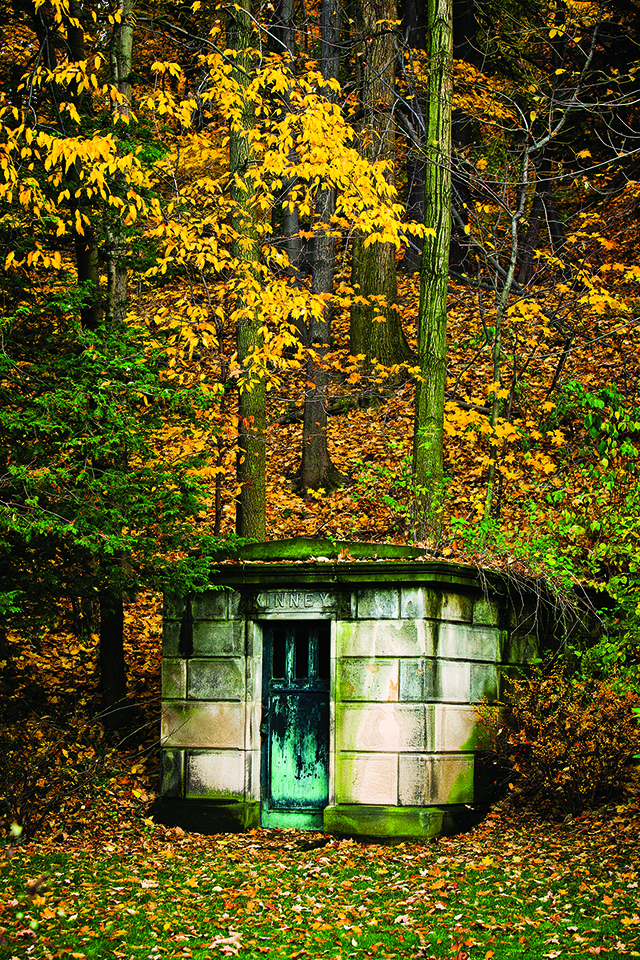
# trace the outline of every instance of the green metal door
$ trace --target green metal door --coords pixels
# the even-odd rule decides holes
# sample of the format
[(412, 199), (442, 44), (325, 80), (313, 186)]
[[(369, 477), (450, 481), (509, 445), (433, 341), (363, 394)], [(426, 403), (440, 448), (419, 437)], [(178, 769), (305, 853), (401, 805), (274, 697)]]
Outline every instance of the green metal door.
[(328, 621), (282, 621), (264, 625), (264, 642), (261, 789), (261, 822), (264, 827), (295, 827), (301, 829), (322, 829), (322, 811), (328, 802), (329, 751), (329, 704), (330, 626)]

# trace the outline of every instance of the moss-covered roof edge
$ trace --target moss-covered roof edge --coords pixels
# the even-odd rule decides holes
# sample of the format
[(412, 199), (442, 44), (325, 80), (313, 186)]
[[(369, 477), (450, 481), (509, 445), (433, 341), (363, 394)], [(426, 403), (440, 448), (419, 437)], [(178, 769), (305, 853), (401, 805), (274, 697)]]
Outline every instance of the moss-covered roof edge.
[(427, 556), (425, 549), (416, 546), (388, 543), (376, 543), (356, 541), (342, 541), (325, 538), (314, 538), (299, 537), (289, 539), (246, 543), (231, 547), (226, 547), (213, 556), (222, 562), (226, 560), (261, 561), (312, 561), (319, 558), (336, 559), (340, 558), (357, 560), (370, 559), (416, 559)]
[(332, 585), (346, 587), (351, 584), (413, 584), (439, 583), (503, 593), (507, 588), (508, 577), (496, 571), (480, 570), (473, 566), (432, 558), (425, 549), (416, 546), (352, 541), (338, 541), (316, 538), (296, 538), (288, 540), (244, 544), (213, 555), (220, 565), (212, 578), (211, 586), (282, 587), (288, 585)]

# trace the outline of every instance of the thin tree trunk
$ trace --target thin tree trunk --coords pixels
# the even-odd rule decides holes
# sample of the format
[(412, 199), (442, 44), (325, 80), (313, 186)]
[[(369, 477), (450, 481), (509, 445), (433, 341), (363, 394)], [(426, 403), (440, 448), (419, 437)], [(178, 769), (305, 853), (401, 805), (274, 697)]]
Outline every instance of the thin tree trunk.
[(452, 202), (458, 214), (458, 222), (453, 221), (450, 243), (449, 264), (451, 269), (463, 273), (469, 268), (469, 244), (464, 231), (469, 222), (469, 212), (472, 202), (469, 180), (464, 162), (464, 151), (472, 143), (472, 124), (469, 116), (462, 111), (454, 111), (452, 118)]
[(2, 661), (9, 665), (11, 664), (11, 651), (5, 626), (0, 625), (0, 661)]
[[(99, 267), (98, 244), (93, 227), (86, 225), (80, 229), (74, 229), (74, 242), (78, 282), (84, 293), (83, 305), (81, 309), (81, 318), (83, 325), (88, 329), (95, 329), (101, 321), (103, 312), (99, 284)], [(69, 59), (73, 62), (82, 62), (87, 58), (82, 25), (82, 7), (76, 0), (70, 0), (69, 7), (70, 18), (67, 24), (67, 40)], [(85, 116), (88, 108), (87, 97), (72, 84), (69, 91), (79, 116)], [(76, 203), (71, 206), (75, 218), (82, 217), (83, 209), (81, 203)], [(79, 176), (73, 164), (69, 171), (69, 176), (79, 182)], [(64, 127), (62, 119), (60, 124)]]
[(365, 248), (362, 238), (357, 238), (353, 245), (353, 260), (352, 281), (357, 293), (364, 298), (374, 297), (376, 301), (365, 304), (355, 304), (351, 309), (350, 334), (350, 351), (353, 356), (364, 355), (366, 366), (376, 360), (385, 366), (390, 366), (411, 360), (412, 353), (405, 336), (396, 306), (397, 293), (396, 252), (394, 245), (387, 243), (375, 243)]
[[(424, 116), (427, 110), (427, 103), (420, 103), (416, 94), (410, 101), (415, 112), (410, 122), (415, 135), (407, 137), (406, 158), (407, 198), (407, 219), (424, 223), (425, 171), (425, 155)], [(459, 109), (452, 114), (452, 202), (464, 226), (469, 222), (468, 209), (472, 201), (468, 176), (464, 163), (464, 152), (472, 141), (472, 125), (468, 115)], [(475, 44), (477, 28), (475, 0), (453, 0), (453, 58), (477, 65), (479, 59)], [(427, 44), (425, 26), (426, 13), (424, 0), (401, 0), (403, 32), (409, 58), (413, 49), (426, 50)], [(467, 268), (469, 251), (463, 228), (453, 222), (451, 233), (449, 259), (450, 266), (462, 271)], [(402, 270), (407, 273), (415, 273), (421, 269), (423, 238), (412, 237), (402, 262)]]
[(452, 100), (452, 0), (428, 0), (429, 64), (429, 110), (426, 135), (427, 155), (425, 202), (425, 226), (435, 231), (435, 237), (426, 238), (423, 256), (419, 310), (420, 328), (418, 355), (421, 377), (416, 388), (413, 457), (414, 486), (414, 536), (422, 540), (429, 535), (436, 540), (440, 537), (442, 526), (443, 496), (443, 435), (446, 370), (446, 339), (448, 264), (451, 224), (451, 122)]
[[(328, 449), (327, 426), (327, 393), (329, 375), (322, 362), (330, 348), (332, 308), (327, 302), (321, 319), (311, 318), (307, 326), (307, 341), (317, 354), (318, 362), (309, 359), (306, 372), (308, 386), (305, 392), (300, 484), (303, 495), (310, 489), (324, 489), (328, 491), (341, 484), (345, 478), (332, 463)], [(314, 251), (312, 265), (312, 293), (332, 295), (334, 286), (336, 240), (330, 233), (332, 219), (336, 209), (336, 191), (332, 188), (320, 188), (316, 203), (316, 215), (320, 225), (314, 237)], [(338, 0), (322, 0), (320, 12), (321, 40), (320, 69), (325, 80), (338, 79), (340, 61), (339, 54), (340, 17)]]
[[(449, 260), (450, 268), (464, 273), (469, 267), (469, 247), (464, 228), (469, 222), (469, 211), (472, 201), (468, 172), (465, 162), (465, 152), (473, 141), (473, 122), (467, 113), (461, 110), (454, 110), (452, 116), (452, 202), (458, 214), (458, 224), (454, 219), (450, 243)], [(480, 66), (480, 57), (475, 45), (477, 29), (476, 0), (453, 0), (453, 58), (476, 66)]]
[[(550, 246), (557, 257), (566, 243), (566, 236), (563, 223), (558, 213), (552, 189), (552, 159), (550, 155), (554, 146), (550, 144), (541, 154), (536, 165), (536, 185), (530, 213), (528, 226), (518, 273), (518, 283), (526, 284), (532, 279), (535, 253), (543, 226), (546, 225)], [(554, 18), (555, 36), (551, 42), (551, 55), (549, 65), (549, 81), (553, 92), (552, 96), (555, 101), (556, 90), (566, 59), (566, 35), (564, 29), (567, 12), (565, 0), (557, 0)]]
[(99, 594), (100, 624), (99, 657), (100, 665), (100, 681), (102, 700), (103, 722), (108, 729), (118, 729), (131, 721), (131, 710), (126, 699), (127, 692), (126, 671), (123, 648), (124, 609), (122, 595), (118, 592), (105, 588)]
[[(74, 243), (78, 284), (83, 290), (84, 295), (81, 310), (81, 319), (84, 329), (95, 330), (100, 324), (103, 314), (103, 307), (100, 293), (99, 280), (100, 282), (98, 247), (94, 230), (85, 226), (84, 234), (74, 231)], [(82, 212), (81, 205), (75, 205), (71, 208), (73, 213)]]
[[(511, 253), (509, 266), (496, 312), (495, 329), (492, 351), (493, 375), (494, 390), (490, 418), (491, 427), (495, 429), (502, 415), (503, 401), (500, 395), (501, 390), (502, 334), (503, 322), (515, 277), (518, 248), (518, 225), (524, 213), (527, 191), (529, 168), (528, 154), (524, 152), (520, 180), (520, 197), (518, 207), (511, 217)], [(485, 523), (494, 515), (498, 505), (495, 495), (499, 473), (498, 466), (499, 450), (498, 443), (495, 439), (491, 445), (484, 516)]]
[[(285, 181), (278, 201), (279, 213), (282, 225), (283, 245), (288, 257), (291, 274), (297, 276), (299, 270), (302, 250), (300, 232), (298, 205), (290, 202), (293, 185), (292, 181)], [(289, 67), (294, 71), (296, 54), (295, 7), (295, 0), (280, 0), (276, 8), (272, 30), (273, 40), (271, 46), (276, 53), (282, 56)], [(295, 150), (290, 152), (290, 162), (295, 164)], [(285, 94), (286, 108), (289, 109), (289, 97)]]
[[(105, 588), (100, 595), (100, 685), (106, 726), (116, 727), (130, 721), (130, 711), (121, 709), (114, 712), (115, 703), (124, 706), (126, 699), (126, 672), (123, 648), (123, 598), (115, 591)], [(84, 329), (96, 331), (102, 321), (103, 307), (100, 289), (100, 270), (98, 244), (94, 228), (82, 222), (83, 204), (79, 201), (71, 207), (76, 219), (80, 218), (81, 228), (74, 231), (74, 245), (78, 283), (84, 294), (81, 310), (81, 321)], [(70, 0), (67, 27), (67, 45), (70, 62), (82, 62), (87, 58), (82, 23), (82, 9), (77, 0)], [(69, 94), (80, 117), (86, 117), (90, 109), (88, 97), (72, 84), (69, 89)], [(71, 165), (69, 175), (76, 183), (80, 182), (79, 172)], [(47, 36), (47, 56), (51, 62), (55, 54)], [(38, 13), (33, 13), (34, 19), (37, 23), (37, 31), (42, 32), (43, 26)], [(60, 126), (64, 133), (66, 122), (60, 114)]]
[[(412, 109), (410, 117), (410, 132), (407, 133), (405, 159), (407, 187), (406, 214), (407, 220), (419, 223), (424, 223), (425, 171), (424, 138), (426, 103), (423, 97), (419, 97), (416, 91), (412, 89), (412, 96), (408, 101)], [(424, 0), (400, 0), (402, 27), (405, 49), (403, 55), (412, 60), (414, 50), (426, 51), (426, 13)], [(409, 239), (410, 245), (406, 251), (401, 264), (403, 272), (410, 274), (420, 272), (422, 259), (423, 241), (422, 237), (412, 236)]]
[[(99, 596), (100, 616), (100, 654), (102, 698), (105, 725), (114, 730), (132, 723), (132, 711), (127, 702), (127, 677), (124, 653), (124, 606), (122, 592), (108, 587)], [(134, 0), (119, 0), (117, 9), (120, 15), (113, 27), (110, 49), (111, 81), (123, 99), (114, 105), (115, 119), (125, 124), (130, 116), (131, 77), (134, 32), (133, 21)], [(127, 272), (120, 220), (117, 216), (106, 224), (107, 296), (105, 318), (107, 325), (112, 329), (124, 323), (127, 307)], [(128, 186), (126, 175), (118, 172), (116, 179), (121, 196), (126, 197)], [(102, 563), (108, 570), (108, 560)]]
[[(425, 167), (423, 142), (417, 148), (413, 140), (408, 139), (405, 160), (407, 180), (407, 193), (406, 216), (407, 220), (418, 223), (424, 223)], [(401, 262), (403, 273), (414, 274), (420, 271), (422, 262), (423, 238), (418, 236), (409, 236), (409, 245)]]
[(551, 186), (551, 165), (545, 162), (538, 171), (535, 191), (530, 213), (528, 226), (523, 246), (517, 280), (520, 285), (528, 284), (533, 275), (535, 250), (539, 247), (541, 230), (546, 227), (549, 242), (554, 255), (559, 257), (566, 242), (566, 236), (563, 223), (559, 215)]
[[(357, 238), (353, 245), (352, 282), (362, 298), (383, 297), (382, 303), (356, 304), (351, 308), (350, 349), (353, 355), (363, 354), (368, 365), (375, 359), (386, 366), (401, 363), (410, 359), (412, 355), (404, 334), (396, 306), (397, 296), (396, 251), (393, 244), (375, 243), (365, 247), (364, 238)], [(362, 45), (363, 61), (359, 79), (364, 117), (362, 131), (365, 152), (373, 160), (395, 160), (395, 129), (392, 111), (394, 99), (396, 56), (391, 26), (397, 19), (396, 0), (358, 0), (356, 7), (356, 29), (364, 41)], [(385, 319), (374, 320), (378, 316)]]
[[(132, 16), (134, 8), (134, 0), (119, 0), (118, 7), (120, 18), (113, 28), (110, 51), (112, 82), (123, 99), (114, 105), (115, 118), (123, 123), (127, 123), (131, 115), (131, 77), (134, 33)], [(120, 218), (116, 217), (107, 227), (107, 322), (116, 325), (124, 323), (127, 306), (127, 270), (124, 246), (122, 239)], [(125, 198), (128, 186), (126, 177), (122, 172), (116, 175), (121, 195)]]
[[(256, 311), (238, 317), (236, 337), (238, 360), (246, 380), (240, 385), (238, 407), (239, 425), (237, 471), (239, 490), (236, 511), (236, 532), (241, 537), (264, 540), (266, 535), (266, 491), (265, 474), (266, 452), (266, 388), (263, 380), (251, 381), (250, 363), (253, 350), (262, 346), (259, 317)], [(245, 276), (247, 285), (254, 286), (258, 283), (257, 270), (259, 262), (255, 209), (253, 205), (254, 188), (251, 179), (246, 176), (251, 157), (251, 148), (248, 132), (253, 122), (253, 108), (245, 97), (239, 128), (235, 123), (230, 128), (229, 143), (233, 201), (236, 206), (231, 220), (234, 233), (233, 254), (239, 264), (240, 277)], [(233, 75), (241, 90), (245, 91), (249, 84), (250, 58), (245, 54), (251, 43), (251, 0), (243, 0), (230, 8), (227, 35), (227, 46), (235, 52), (235, 67)], [(237, 310), (244, 310), (238, 293)]]
[[(308, 385), (305, 392), (303, 419), (302, 458), (300, 473), (300, 486), (303, 494), (310, 489), (323, 489), (329, 491), (340, 485), (345, 479), (332, 462), (328, 450), (327, 425), (327, 390), (329, 382), (329, 374), (322, 363), (330, 347), (330, 336), (332, 307), (327, 303), (321, 320), (312, 316), (308, 323), (309, 346), (316, 352), (317, 360), (311, 359), (307, 362), (306, 377)], [(315, 239), (315, 259), (312, 282), (312, 293), (332, 293), (333, 287), (335, 248), (335, 239), (317, 231)], [(317, 208), (321, 222), (330, 222), (331, 211), (335, 209), (335, 192), (329, 189), (320, 191)], [(324, 257), (324, 264), (319, 259)]]

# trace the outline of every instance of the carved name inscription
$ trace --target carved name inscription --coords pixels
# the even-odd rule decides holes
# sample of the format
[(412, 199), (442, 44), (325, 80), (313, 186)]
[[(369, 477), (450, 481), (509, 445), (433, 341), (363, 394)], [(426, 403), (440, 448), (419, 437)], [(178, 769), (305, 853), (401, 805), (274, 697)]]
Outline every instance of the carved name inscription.
[(257, 607), (275, 610), (322, 610), (329, 606), (334, 606), (335, 598), (331, 593), (292, 591), (281, 591), (277, 592), (267, 592), (258, 594), (255, 600)]

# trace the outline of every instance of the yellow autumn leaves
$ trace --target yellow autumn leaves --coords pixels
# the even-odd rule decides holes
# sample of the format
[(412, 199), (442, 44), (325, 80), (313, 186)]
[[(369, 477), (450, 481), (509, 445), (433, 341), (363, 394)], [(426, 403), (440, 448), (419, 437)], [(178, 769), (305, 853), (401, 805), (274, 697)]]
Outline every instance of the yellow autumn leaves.
[[(463, 406), (451, 401), (446, 402), (444, 428), (448, 438), (472, 445), (480, 443), (489, 448), (499, 450), (496, 465), (506, 480), (517, 480), (525, 469), (545, 476), (557, 471), (557, 463), (542, 447), (552, 448), (562, 445), (565, 441), (564, 435), (558, 429), (551, 429), (541, 432), (538, 428), (538, 421), (532, 418), (515, 418), (510, 420), (499, 416), (492, 426), (488, 409), (483, 398), (470, 398), (478, 402), (474, 404), (467, 403)], [(499, 399), (507, 399), (510, 391), (491, 383), (488, 393), (490, 398), (496, 391)], [(555, 408), (555, 403), (548, 401), (541, 405), (541, 410), (549, 415)], [(488, 454), (481, 458), (486, 467), (492, 461)]]

